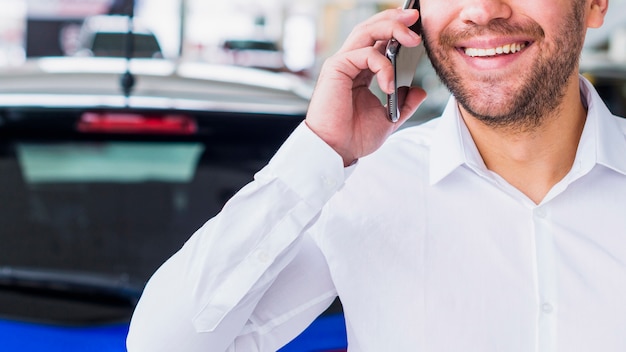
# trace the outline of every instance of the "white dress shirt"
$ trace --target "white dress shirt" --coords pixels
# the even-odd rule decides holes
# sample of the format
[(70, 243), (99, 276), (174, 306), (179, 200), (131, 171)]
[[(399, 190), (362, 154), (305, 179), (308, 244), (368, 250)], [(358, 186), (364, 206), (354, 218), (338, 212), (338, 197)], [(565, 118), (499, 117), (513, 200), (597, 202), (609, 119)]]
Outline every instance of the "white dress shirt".
[(579, 351), (626, 352), (626, 120), (612, 116), (590, 84), (581, 77), (581, 96), (588, 104), (588, 115), (572, 169), (538, 205), (497, 175), (486, 168), (452, 98), (441, 118), (396, 132), (380, 150), (344, 170), (341, 158), (303, 124), (297, 128), (269, 164), (227, 204), (221, 213), (196, 232), (184, 247), (158, 270), (148, 284), (132, 320), (128, 341), (128, 351), (274, 351), (298, 334), (339, 295), (344, 306), (350, 351), (498, 352), (575, 352)]

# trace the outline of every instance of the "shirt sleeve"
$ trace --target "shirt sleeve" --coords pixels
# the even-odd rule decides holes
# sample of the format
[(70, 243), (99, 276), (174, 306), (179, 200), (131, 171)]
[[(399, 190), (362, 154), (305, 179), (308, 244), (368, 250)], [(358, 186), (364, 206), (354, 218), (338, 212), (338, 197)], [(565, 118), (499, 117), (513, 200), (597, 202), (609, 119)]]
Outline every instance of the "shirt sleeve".
[(346, 174), (341, 157), (302, 123), (287, 140), (265, 168), (255, 175), (255, 180), (243, 188), (228, 202), (220, 213), (199, 229), (181, 249), (157, 270), (148, 283), (133, 315), (127, 342), (128, 351), (274, 351), (294, 337), (331, 303), (336, 294), (322, 253), (306, 233), (326, 203), (343, 184)]

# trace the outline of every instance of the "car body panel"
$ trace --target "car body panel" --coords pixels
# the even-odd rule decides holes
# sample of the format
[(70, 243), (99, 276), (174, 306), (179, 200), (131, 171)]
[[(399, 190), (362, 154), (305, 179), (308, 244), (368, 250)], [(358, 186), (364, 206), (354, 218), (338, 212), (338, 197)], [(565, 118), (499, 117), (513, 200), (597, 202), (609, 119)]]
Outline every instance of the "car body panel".
[(44, 351), (51, 352), (93, 351), (110, 352), (121, 352), (126, 351), (125, 344), (125, 337), (128, 332), (128, 323), (122, 323), (83, 327), (78, 327), (51, 325), (29, 322), (22, 322), (0, 319), (0, 337), (3, 351), (38, 352)]
[[(191, 63), (176, 64), (168, 60), (150, 60), (134, 59), (128, 63), (125, 59), (107, 58), (45, 58), (32, 61), (22, 67), (0, 70), (0, 106), (32, 105), (51, 106), (94, 106), (194, 110), (302, 115), (306, 110), (312, 90), (311, 83), (290, 74), (277, 74), (260, 70), (228, 66)], [(136, 83), (129, 98), (124, 96), (120, 83), (121, 76), (128, 69), (134, 75)], [(68, 99), (57, 99), (65, 95)]]
[[(38, 352), (42, 351), (51, 352), (91, 351), (104, 352), (126, 352), (125, 342), (128, 331), (128, 323), (109, 324), (85, 327), (49, 325), (0, 319), (0, 338), (3, 342), (3, 351)], [(334, 314), (317, 319), (308, 329), (290, 343), (278, 351), (282, 352), (345, 351), (347, 344), (345, 330), (345, 322), (341, 314)]]

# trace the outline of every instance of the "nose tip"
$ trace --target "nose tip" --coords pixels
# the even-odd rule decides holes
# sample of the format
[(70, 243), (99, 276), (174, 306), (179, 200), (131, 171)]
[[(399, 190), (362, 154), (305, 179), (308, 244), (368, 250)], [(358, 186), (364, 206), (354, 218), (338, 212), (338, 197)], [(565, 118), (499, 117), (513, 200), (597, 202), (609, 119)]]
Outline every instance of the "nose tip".
[(496, 0), (480, 0), (476, 1), (471, 1), (465, 6), (464, 6), (460, 16), (461, 20), (467, 24), (486, 25), (490, 22), (497, 19), (508, 19), (512, 14), (512, 10), (510, 6), (504, 2)]

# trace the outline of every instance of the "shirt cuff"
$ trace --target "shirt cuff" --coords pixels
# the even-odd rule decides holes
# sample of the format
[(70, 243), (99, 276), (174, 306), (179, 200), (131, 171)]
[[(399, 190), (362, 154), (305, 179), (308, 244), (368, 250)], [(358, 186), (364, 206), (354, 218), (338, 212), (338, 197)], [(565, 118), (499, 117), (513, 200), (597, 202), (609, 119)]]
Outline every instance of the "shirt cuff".
[(315, 207), (321, 208), (343, 185), (347, 177), (354, 170), (355, 164), (344, 169), (342, 157), (318, 136), (303, 122), (294, 131), (281, 147), (267, 166), (256, 175), (256, 179), (260, 180), (266, 178), (272, 179), (277, 178), (283, 182), (306, 202)]

